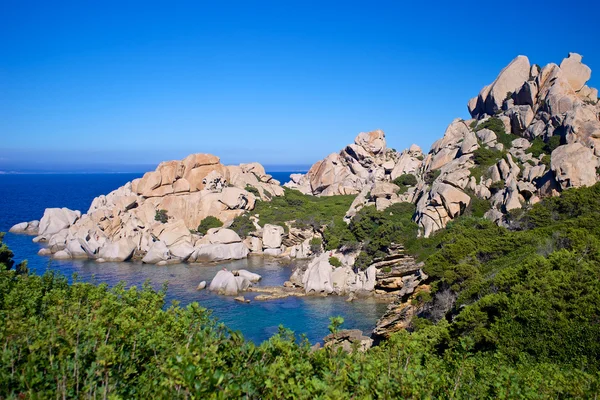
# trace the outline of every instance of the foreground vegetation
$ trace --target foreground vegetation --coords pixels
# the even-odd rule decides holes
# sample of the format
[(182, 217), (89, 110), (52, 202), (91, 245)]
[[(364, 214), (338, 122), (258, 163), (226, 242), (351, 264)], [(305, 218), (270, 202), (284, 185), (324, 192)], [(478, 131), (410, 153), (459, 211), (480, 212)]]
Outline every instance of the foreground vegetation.
[(214, 321), (200, 305), (164, 307), (165, 289), (155, 293), (149, 286), (127, 289), (122, 285), (112, 288), (75, 281), (70, 286), (65, 278), (49, 273), (43, 276), (28, 275), (26, 269), (12, 270), (12, 254), (2, 245), (0, 256), (0, 397), (11, 398), (81, 397), (142, 398), (513, 398), (597, 398), (600, 388), (600, 183), (592, 188), (569, 190), (526, 211), (512, 214), (507, 230), (478, 217), (462, 217), (429, 239), (410, 238), (412, 225), (404, 219), (410, 210), (403, 205), (384, 213), (369, 208), (342, 233), (350, 241), (364, 235), (373, 242), (373, 255), (392, 240), (406, 238), (407, 249), (423, 261), (433, 289), (431, 297), (418, 298), (419, 316), (413, 322), (413, 332), (401, 332), (369, 351), (349, 354), (329, 348), (312, 352), (309, 343), (282, 328), (279, 334), (257, 346)]

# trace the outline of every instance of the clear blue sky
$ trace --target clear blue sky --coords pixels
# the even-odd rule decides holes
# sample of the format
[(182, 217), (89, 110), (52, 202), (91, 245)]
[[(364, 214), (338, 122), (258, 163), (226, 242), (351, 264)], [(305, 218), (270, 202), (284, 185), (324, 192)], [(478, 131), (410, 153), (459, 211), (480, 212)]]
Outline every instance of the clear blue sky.
[[(467, 117), (466, 103), (516, 55), (525, 54), (535, 63), (560, 62), (571, 50), (582, 54), (586, 63), (600, 74), (600, 49), (598, 25), (600, 7), (596, 1), (542, 2), (404, 2), (216, 1), (49, 1), (3, 0), (0, 4), (0, 166), (18, 162), (36, 165), (154, 164), (162, 160), (181, 158), (194, 151), (218, 154), (225, 163), (257, 161), (267, 164), (310, 164), (351, 142), (357, 133), (380, 128), (386, 132), (389, 146), (400, 150), (415, 142), (427, 150), (455, 117)], [(598, 88), (598, 74), (589, 83)]]

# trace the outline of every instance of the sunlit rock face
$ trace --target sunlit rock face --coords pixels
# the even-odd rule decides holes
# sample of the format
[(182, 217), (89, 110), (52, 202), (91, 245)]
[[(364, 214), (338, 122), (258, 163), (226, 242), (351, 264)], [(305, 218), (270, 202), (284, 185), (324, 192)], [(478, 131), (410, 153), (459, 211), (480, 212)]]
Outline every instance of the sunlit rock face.
[[(36, 241), (46, 242), (50, 253), (59, 258), (89, 258), (101, 261), (124, 261), (135, 258), (147, 263), (218, 261), (243, 258), (247, 256), (249, 250), (236, 233), (228, 229), (211, 230), (204, 238), (194, 232), (204, 217), (213, 216), (226, 223), (242, 213), (253, 209), (258, 195), (263, 201), (283, 194), (283, 188), (257, 163), (228, 166), (221, 164), (218, 157), (208, 154), (193, 154), (180, 161), (169, 161), (159, 164), (155, 171), (151, 171), (106, 195), (95, 198), (86, 214), (66, 209), (47, 209), (39, 224), (32, 222), (14, 228), (24, 232), (37, 234)], [(256, 195), (248, 191), (249, 186)]]

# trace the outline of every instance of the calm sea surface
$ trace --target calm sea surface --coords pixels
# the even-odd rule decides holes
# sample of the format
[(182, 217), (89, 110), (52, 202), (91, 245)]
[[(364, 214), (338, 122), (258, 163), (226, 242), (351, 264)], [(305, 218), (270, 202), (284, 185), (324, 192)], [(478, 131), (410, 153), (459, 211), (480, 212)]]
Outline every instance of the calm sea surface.
[[(168, 281), (167, 302), (178, 300), (182, 306), (194, 301), (212, 311), (213, 315), (232, 329), (241, 331), (246, 338), (258, 343), (269, 338), (277, 331), (279, 325), (283, 325), (299, 334), (305, 334), (312, 343), (319, 341), (328, 334), (329, 316), (343, 315), (345, 322), (343, 327), (360, 329), (367, 333), (373, 328), (377, 319), (385, 310), (386, 305), (370, 299), (347, 303), (343, 297), (322, 297), (290, 298), (264, 302), (254, 301), (248, 304), (237, 303), (230, 297), (213, 294), (207, 291), (196, 291), (196, 286), (203, 280), (210, 281), (220, 268), (245, 269), (262, 275), (261, 286), (280, 285), (290, 277), (292, 266), (259, 257), (207, 266), (191, 266), (182, 264), (160, 267), (138, 263), (107, 263), (99, 264), (88, 261), (57, 261), (36, 255), (41, 246), (32, 242), (32, 237), (7, 233), (4, 240), (14, 252), (17, 261), (27, 259), (31, 270), (40, 275), (50, 268), (69, 277), (76, 273), (81, 280), (114, 285), (120, 281), (139, 286), (148, 279), (157, 290)], [(142, 174), (28, 174), (12, 175), (0, 175), (0, 232), (7, 232), (10, 227), (18, 222), (40, 219), (46, 207), (65, 207), (86, 212), (93, 198), (101, 194), (106, 194)], [(273, 171), (272, 175), (283, 183), (289, 180), (289, 173)], [(251, 300), (254, 295), (246, 295)]]

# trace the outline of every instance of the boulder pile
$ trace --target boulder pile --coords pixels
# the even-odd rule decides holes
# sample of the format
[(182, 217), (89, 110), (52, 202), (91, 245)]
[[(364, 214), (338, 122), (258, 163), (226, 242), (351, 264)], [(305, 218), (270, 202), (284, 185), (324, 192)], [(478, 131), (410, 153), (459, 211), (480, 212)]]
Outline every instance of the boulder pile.
[(556, 195), (566, 188), (592, 185), (599, 180), (600, 154), (600, 104), (597, 90), (586, 85), (591, 76), (591, 69), (583, 63), (580, 55), (571, 52), (559, 65), (551, 63), (543, 67), (531, 64), (526, 56), (518, 56), (503, 69), (494, 81), (467, 103), (471, 120), (456, 119), (448, 127), (442, 137), (434, 143), (426, 155), (415, 145), (399, 153), (386, 147), (385, 136), (381, 130), (358, 134), (354, 143), (314, 164), (306, 175), (296, 175), (287, 186), (315, 195), (358, 194), (346, 216), (348, 221), (365, 205), (374, 205), (381, 211), (396, 202), (411, 202), (416, 204), (415, 221), (421, 226), (421, 234), (426, 237), (445, 226), (450, 221), (470, 209), (475, 198), (488, 203), (486, 217), (500, 224), (505, 223), (505, 214), (514, 209), (534, 204), (544, 197)]
[(87, 213), (57, 208), (46, 209), (39, 223), (35, 221), (15, 225), (10, 231), (37, 235), (34, 241), (47, 243), (47, 247), (41, 250), (40, 254), (49, 255), (59, 259), (86, 258), (102, 261), (126, 261), (132, 259), (139, 259), (146, 263), (162, 265), (173, 262), (194, 262), (217, 261), (245, 258), (250, 250), (233, 230), (223, 228), (210, 230), (203, 237), (194, 231), (205, 217), (214, 216), (226, 224), (242, 213), (253, 209), (257, 196), (264, 200), (283, 194), (283, 188), (257, 163), (226, 166), (221, 164), (218, 157), (208, 154), (193, 154), (180, 161), (161, 162), (155, 171), (149, 172), (106, 195), (102, 195), (94, 199)]

